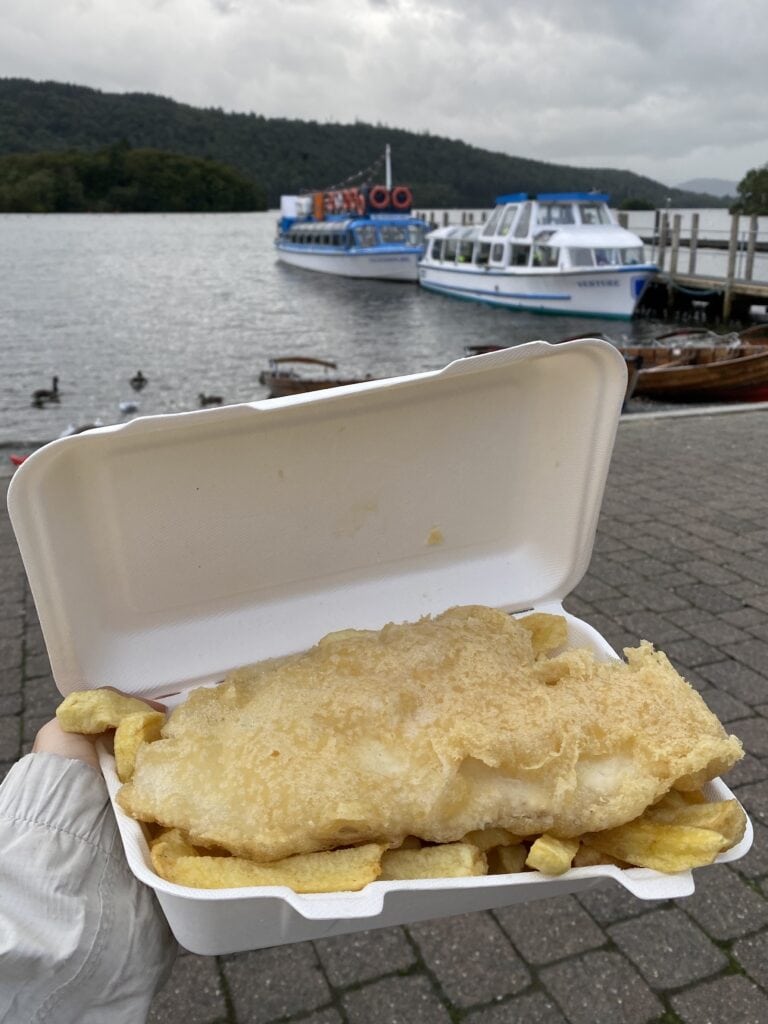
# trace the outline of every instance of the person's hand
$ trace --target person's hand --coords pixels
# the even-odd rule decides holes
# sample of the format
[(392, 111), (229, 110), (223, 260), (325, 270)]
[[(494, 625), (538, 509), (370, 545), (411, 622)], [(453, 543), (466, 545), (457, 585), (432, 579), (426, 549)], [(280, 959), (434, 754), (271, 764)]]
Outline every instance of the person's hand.
[(54, 718), (41, 727), (38, 731), (32, 747), (33, 752), (47, 752), (73, 759), (80, 760), (99, 770), (99, 763), (94, 742), (95, 738), (77, 733), (68, 733), (62, 730), (57, 720)]

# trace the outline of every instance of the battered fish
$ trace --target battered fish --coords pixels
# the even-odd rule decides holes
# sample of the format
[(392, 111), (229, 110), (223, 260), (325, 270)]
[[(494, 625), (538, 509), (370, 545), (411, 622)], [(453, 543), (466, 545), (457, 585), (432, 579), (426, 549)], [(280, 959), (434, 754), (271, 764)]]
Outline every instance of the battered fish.
[(649, 643), (625, 651), (627, 662), (600, 663), (583, 648), (549, 656), (541, 649), (564, 638), (564, 625), (549, 630), (544, 616), (532, 616), (528, 624), (491, 608), (467, 605), (409, 624), (389, 624), (378, 632), (346, 630), (327, 636), (305, 654), (236, 671), (219, 687), (198, 689), (171, 714), (160, 739), (139, 749), (133, 779), (120, 790), (118, 801), (130, 816), (184, 830), (194, 844), (219, 847), (263, 862), (296, 854), (368, 842), (397, 845), (408, 835), (439, 843), (455, 842), (473, 830), (497, 826), (518, 835), (549, 835), (566, 838), (608, 829), (635, 818), (672, 788), (694, 789), (728, 769), (743, 755), (739, 739), (726, 733), (700, 697)]

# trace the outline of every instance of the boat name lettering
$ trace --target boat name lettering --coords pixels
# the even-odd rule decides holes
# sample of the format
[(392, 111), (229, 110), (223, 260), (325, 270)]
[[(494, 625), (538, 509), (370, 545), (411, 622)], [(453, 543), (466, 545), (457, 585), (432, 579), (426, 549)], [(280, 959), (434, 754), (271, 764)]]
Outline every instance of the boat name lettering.
[(605, 280), (601, 279), (591, 279), (577, 282), (578, 287), (619, 287), (619, 282), (614, 279), (609, 279)]

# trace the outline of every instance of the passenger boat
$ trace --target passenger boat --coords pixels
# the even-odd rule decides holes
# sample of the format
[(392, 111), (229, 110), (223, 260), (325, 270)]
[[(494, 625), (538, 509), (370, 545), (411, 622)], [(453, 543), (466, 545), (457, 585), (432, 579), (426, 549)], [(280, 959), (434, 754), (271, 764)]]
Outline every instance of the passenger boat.
[(720, 335), (704, 330), (700, 332), (677, 332), (657, 339), (655, 344), (648, 346), (619, 346), (629, 365), (635, 368), (632, 396), (670, 402), (749, 402), (768, 401), (768, 336), (762, 336), (752, 328), (738, 334)]
[[(270, 359), (266, 370), (262, 371), (258, 381), (269, 389), (269, 398), (273, 398), (319, 390), (360, 382), (372, 378), (344, 377), (337, 373), (338, 366), (335, 362), (318, 358), (301, 356), (284, 356)], [(315, 373), (309, 376), (299, 370), (307, 367), (314, 369)]]
[(367, 185), (351, 188), (334, 188), (303, 195), (282, 195), (275, 244), (279, 261), (304, 269), (348, 277), (414, 282), (418, 281), (418, 262), (424, 251), (427, 223), (411, 215), (412, 195), (410, 187), (392, 184), (390, 150), (387, 145), (385, 156), (385, 184)]
[(608, 205), (609, 196), (597, 193), (548, 193), (530, 197), (525, 192), (499, 196), (487, 221), (482, 225), (441, 227), (427, 235), (427, 249), (419, 265), (419, 282), (424, 288), (459, 298), (474, 300), (511, 309), (553, 314), (595, 316), (618, 319), (630, 319), (646, 287), (656, 273), (656, 266), (646, 260), (642, 239), (617, 224)]

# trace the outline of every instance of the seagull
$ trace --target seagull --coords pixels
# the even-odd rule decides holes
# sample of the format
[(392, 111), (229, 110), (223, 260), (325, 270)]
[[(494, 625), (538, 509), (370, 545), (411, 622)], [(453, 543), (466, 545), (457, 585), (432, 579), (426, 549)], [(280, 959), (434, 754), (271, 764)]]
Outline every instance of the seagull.
[(59, 402), (58, 377), (54, 376), (52, 379), (52, 389), (38, 389), (33, 392), (32, 399), (34, 405), (41, 408), (48, 402)]
[(119, 404), (119, 409), (121, 414), (125, 415), (137, 412), (140, 407), (138, 402), (131, 400), (126, 401), (121, 401)]
[(199, 393), (199, 403), (202, 408), (209, 405), (221, 405), (223, 401), (222, 396), (214, 395), (206, 395), (203, 393)]
[(148, 380), (144, 375), (141, 370), (138, 370), (136, 374), (131, 379), (129, 383), (136, 392), (140, 391), (148, 384)]

